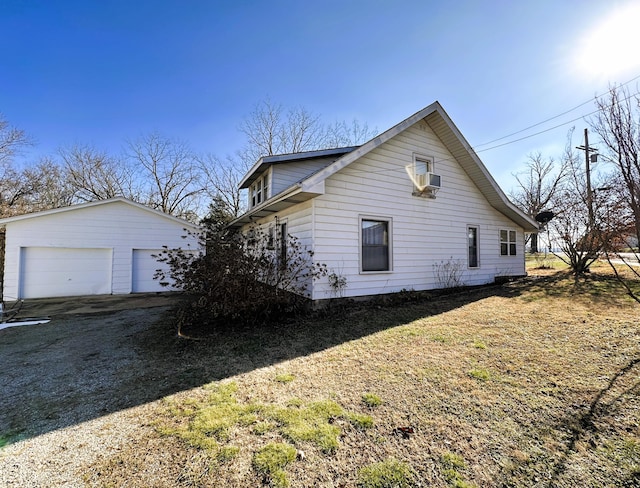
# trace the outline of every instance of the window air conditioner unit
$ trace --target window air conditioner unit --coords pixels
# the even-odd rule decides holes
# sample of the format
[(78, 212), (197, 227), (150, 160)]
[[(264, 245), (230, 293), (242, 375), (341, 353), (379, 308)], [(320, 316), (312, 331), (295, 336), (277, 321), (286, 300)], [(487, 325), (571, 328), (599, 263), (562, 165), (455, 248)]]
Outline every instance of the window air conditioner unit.
[(433, 174), (428, 172), (414, 175), (415, 179), (415, 184), (417, 188), (421, 191), (427, 190), (438, 189), (441, 187), (441, 179), (440, 175)]
[(437, 189), (441, 188), (441, 176), (431, 173), (427, 173), (419, 176), (424, 177), (424, 189)]

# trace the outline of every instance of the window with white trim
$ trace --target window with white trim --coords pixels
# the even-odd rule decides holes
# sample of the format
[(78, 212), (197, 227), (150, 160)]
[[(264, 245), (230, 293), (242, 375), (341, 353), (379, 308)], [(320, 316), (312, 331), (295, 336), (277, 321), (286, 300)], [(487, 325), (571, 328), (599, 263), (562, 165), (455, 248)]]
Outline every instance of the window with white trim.
[(478, 228), (473, 226), (468, 226), (467, 230), (468, 252), (468, 268), (475, 268), (479, 267), (479, 259), (478, 236)]
[(434, 162), (432, 157), (414, 154), (413, 159), (413, 175), (415, 179), (414, 184), (417, 190), (422, 189), (420, 187), (424, 188), (429, 182), (427, 180), (427, 176), (429, 173), (433, 173), (434, 167)]
[(391, 219), (370, 217), (360, 217), (360, 238), (361, 272), (378, 272), (391, 271)]
[(500, 254), (503, 256), (515, 256), (517, 247), (516, 244), (516, 231), (512, 230), (500, 229)]
[(287, 222), (285, 221), (279, 223), (279, 230), (278, 228), (279, 236), (279, 262), (281, 269), (286, 268), (287, 264), (288, 250), (289, 239)]
[(263, 176), (257, 180), (250, 186), (249, 191), (250, 206), (251, 208), (256, 206), (267, 200), (269, 196), (269, 177), (268, 173)]

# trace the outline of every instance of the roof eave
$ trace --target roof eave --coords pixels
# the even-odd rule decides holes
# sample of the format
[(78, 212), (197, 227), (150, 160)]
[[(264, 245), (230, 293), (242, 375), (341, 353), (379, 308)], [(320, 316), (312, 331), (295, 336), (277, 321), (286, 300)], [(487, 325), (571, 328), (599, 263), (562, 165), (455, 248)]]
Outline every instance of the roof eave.
[(294, 185), (268, 200), (248, 211), (228, 224), (228, 228), (238, 229), (245, 225), (249, 224), (268, 216), (309, 200), (324, 193), (324, 185), (319, 186), (312, 188), (299, 183)]
[(124, 203), (173, 221), (178, 222), (185, 226), (194, 229), (200, 228), (197, 224), (192, 223), (183, 219), (146, 206), (123, 197), (115, 197), (110, 199), (100, 200), (96, 200), (89, 202), (51, 209), (23, 214), (0, 219), (0, 227), (10, 223), (35, 218), (45, 217), (45, 216), (72, 211), (118, 202)]
[(436, 109), (424, 118), (431, 128), (447, 147), (491, 205), (500, 212), (522, 227), (527, 232), (537, 232), (539, 228), (538, 224), (510, 201), (489, 172), (484, 164), (442, 107), (438, 104)]
[(239, 188), (242, 189), (248, 188), (258, 177), (262, 173), (273, 164), (284, 163), (294, 161), (298, 161), (315, 158), (324, 158), (337, 155), (341, 155), (352, 152), (360, 146), (348, 146), (344, 147), (317, 150), (294, 153), (264, 156), (259, 159), (245, 175), (239, 183)]

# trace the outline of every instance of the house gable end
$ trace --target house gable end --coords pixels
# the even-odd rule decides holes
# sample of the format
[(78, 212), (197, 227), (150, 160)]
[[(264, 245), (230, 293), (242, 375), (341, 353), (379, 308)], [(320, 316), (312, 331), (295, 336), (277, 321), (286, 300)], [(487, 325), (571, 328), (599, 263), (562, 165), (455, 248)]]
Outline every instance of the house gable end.
[(301, 182), (301, 189), (305, 191), (356, 161), (417, 123), (424, 120), (447, 148), (455, 159), (459, 163), (492, 206), (529, 232), (537, 232), (538, 226), (536, 222), (510, 202), (466, 140), (438, 102), (437, 101), (420, 111), (336, 161), (332, 164)]

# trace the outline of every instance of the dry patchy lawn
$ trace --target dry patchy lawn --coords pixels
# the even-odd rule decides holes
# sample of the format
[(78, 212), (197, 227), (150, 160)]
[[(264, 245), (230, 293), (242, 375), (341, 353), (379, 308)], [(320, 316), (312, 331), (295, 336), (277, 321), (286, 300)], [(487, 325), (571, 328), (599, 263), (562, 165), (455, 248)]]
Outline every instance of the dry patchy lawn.
[[(220, 381), (178, 393), (141, 411), (139, 424), (151, 426), (118, 453), (105, 455), (82, 473), (89, 486), (199, 486), (248, 487), (274, 485), (340, 487), (362, 486), (507, 487), (640, 486), (640, 310), (600, 268), (588, 280), (577, 282), (563, 273), (551, 272), (516, 283), (466, 291), (449, 296), (425, 298), (392, 305), (360, 307), (286, 326), (183, 343), (182, 348), (197, 348), (201, 357), (192, 367), (219, 370)], [(284, 461), (277, 476), (264, 471), (255, 458), (268, 445), (292, 444), (298, 451), (297, 459)], [(373, 484), (378, 463), (391, 460), (407, 470), (398, 476), (407, 484)], [(333, 434), (337, 442), (331, 449), (317, 440), (318, 436)], [(373, 426), (353, 421), (368, 416)], [(230, 363), (239, 374), (224, 375)]]

